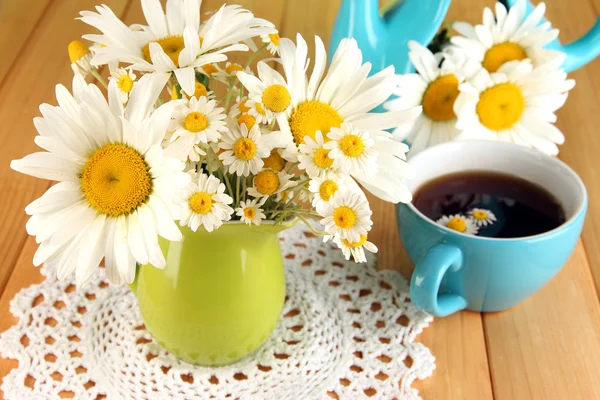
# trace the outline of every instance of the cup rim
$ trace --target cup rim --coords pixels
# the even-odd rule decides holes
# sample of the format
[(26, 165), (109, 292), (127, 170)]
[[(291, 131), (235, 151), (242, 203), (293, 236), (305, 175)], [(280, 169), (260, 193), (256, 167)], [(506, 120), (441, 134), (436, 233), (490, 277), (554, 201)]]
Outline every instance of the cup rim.
[[(429, 147), (415, 155), (408, 160), (408, 165), (417, 160), (437, 151), (445, 147), (454, 147), (458, 145), (466, 146), (473, 145), (489, 145), (508, 148), (512, 151), (519, 151), (543, 158), (547, 161), (563, 168), (569, 173), (571, 177), (582, 190), (583, 196), (582, 200), (571, 217), (559, 226), (549, 231), (535, 235), (512, 238), (495, 238), (470, 235), (456, 231), (436, 223), (425, 215), (411, 202), (405, 205), (420, 218), (429, 224), (446, 232), (451, 234), (470, 239), (491, 242), (502, 242), (506, 243), (527, 240), (543, 239), (547, 236), (551, 236), (573, 224), (587, 208), (588, 202), (588, 194), (584, 183), (577, 173), (567, 164), (558, 158), (552, 157), (540, 151), (512, 143), (483, 140), (466, 140), (443, 143)], [(485, 171), (485, 167), (480, 170)]]

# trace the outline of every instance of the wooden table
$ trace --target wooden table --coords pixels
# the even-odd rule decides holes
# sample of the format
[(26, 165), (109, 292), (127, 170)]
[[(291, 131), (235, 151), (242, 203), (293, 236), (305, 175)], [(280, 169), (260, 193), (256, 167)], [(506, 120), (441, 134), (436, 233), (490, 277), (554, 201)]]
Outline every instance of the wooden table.
[[(569, 262), (552, 282), (522, 304), (506, 312), (487, 314), (463, 312), (434, 322), (418, 339), (432, 350), (437, 359), (437, 368), (432, 377), (416, 384), (424, 399), (505, 400), (600, 399), (600, 306), (597, 289), (600, 285), (600, 60), (572, 74), (578, 82), (565, 107), (560, 110), (558, 124), (567, 138), (559, 156), (577, 171), (586, 183), (589, 192), (590, 206), (583, 236)], [(59, 82), (70, 87), (71, 73), (66, 52), (67, 43), (85, 32), (87, 26), (74, 20), (79, 11), (103, 2), (108, 5), (129, 24), (143, 21), (139, 0), (2, 0), (0, 5), (0, 191), (1, 195), (0, 222), (0, 331), (4, 331), (16, 321), (9, 311), (9, 302), (20, 289), (40, 281), (42, 277), (31, 264), (36, 242), (26, 234), (24, 207), (47, 189), (50, 183), (13, 172), (8, 167), (10, 161), (35, 151), (33, 117), (39, 115), (38, 104), (45, 102), (56, 104), (53, 87)], [(283, 36), (294, 37), (298, 31), (307, 38), (318, 33), (326, 42), (341, 0), (238, 0), (237, 2), (276, 24)], [(380, 267), (399, 269), (409, 278), (412, 268), (400, 244), (392, 205), (371, 199), (375, 215), (375, 225), (372, 237), (380, 249)], [(572, 40), (585, 32), (594, 22), (600, 11), (600, 0), (570, 0), (548, 0), (548, 17), (560, 29), (562, 41)], [(447, 19), (480, 23), (483, 6), (494, 4), (488, 0), (456, 0)], [(16, 366), (16, 361), (0, 359), (0, 377)], [(219, 7), (223, 0), (204, 0), (204, 10)]]

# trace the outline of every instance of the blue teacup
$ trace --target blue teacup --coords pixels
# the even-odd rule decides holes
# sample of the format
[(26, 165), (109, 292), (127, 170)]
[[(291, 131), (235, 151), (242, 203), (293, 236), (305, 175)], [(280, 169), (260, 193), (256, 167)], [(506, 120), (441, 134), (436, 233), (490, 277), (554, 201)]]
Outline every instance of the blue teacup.
[(412, 157), (409, 162), (416, 172), (416, 177), (408, 182), (409, 188), (414, 194), (424, 183), (448, 174), (469, 171), (484, 171), (507, 173), (536, 183), (550, 192), (559, 200), (566, 214), (566, 222), (554, 230), (533, 236), (510, 239), (499, 239), (465, 235), (442, 226), (429, 219), (411, 204), (398, 204), (397, 215), (401, 237), (409, 256), (416, 266), (412, 278), (410, 288), (411, 299), (415, 305), (436, 316), (446, 316), (463, 309), (488, 312), (504, 310), (515, 306), (549, 282), (559, 271), (571, 255), (581, 233), (588, 202), (586, 190), (582, 181), (572, 169), (559, 160), (533, 150), (509, 143), (486, 141), (458, 141), (432, 147)]

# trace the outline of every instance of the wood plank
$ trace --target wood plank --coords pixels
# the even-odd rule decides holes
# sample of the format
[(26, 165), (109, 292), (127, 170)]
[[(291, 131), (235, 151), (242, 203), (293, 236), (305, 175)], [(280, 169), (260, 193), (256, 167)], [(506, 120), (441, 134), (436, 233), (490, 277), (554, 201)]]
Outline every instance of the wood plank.
[(539, 292), (520, 305), (508, 311), (484, 315), (484, 323), (495, 398), (499, 400), (562, 399), (600, 399), (600, 310), (583, 246), (579, 243), (573, 256), (556, 278)]
[(3, 57), (0, 61), (0, 87), (11, 67), (21, 52), (22, 48), (27, 45), (28, 41), (38, 22), (52, 0), (5, 0), (0, 3), (0, 53)]
[[(0, 210), (0, 220), (4, 222), (0, 235), (0, 291), (4, 286), (26, 239), (25, 224), (27, 217), (23, 210), (27, 204), (42, 194), (48, 188), (49, 182), (20, 174), (9, 169), (9, 162), (38, 150), (32, 139), (36, 134), (31, 118), (39, 114), (38, 107), (40, 103), (47, 102), (55, 104), (54, 86), (60, 82), (70, 87), (72, 76), (66, 47), (70, 41), (81, 36), (86, 29), (85, 24), (73, 20), (81, 9), (90, 9), (96, 4), (96, 0), (62, 0), (54, 3), (48, 8), (28, 43), (6, 78), (5, 83), (0, 89), (0, 125), (4, 131), (0, 138), (0, 191), (8, 200)], [(123, 12), (126, 3), (118, 0), (112, 0), (107, 2), (119, 14)], [(27, 14), (28, 2), (22, 2), (22, 12)]]
[[(600, 58), (570, 75), (578, 82), (576, 86), (571, 92), (566, 104), (558, 113), (558, 126), (566, 136), (566, 144), (561, 147), (560, 158), (572, 167), (580, 175), (587, 187), (589, 198), (589, 205), (587, 218), (583, 233), (583, 240), (589, 260), (596, 288), (600, 289), (600, 222), (600, 171), (597, 167), (600, 148), (600, 137), (597, 130), (600, 125), (600, 115), (598, 111), (600, 104)], [(598, 17), (600, 9), (600, 0), (577, 0), (573, 2), (571, 7), (564, 7), (560, 0), (549, 1), (548, 16), (555, 26), (561, 30), (560, 38), (564, 43), (578, 38), (586, 32), (594, 23)]]

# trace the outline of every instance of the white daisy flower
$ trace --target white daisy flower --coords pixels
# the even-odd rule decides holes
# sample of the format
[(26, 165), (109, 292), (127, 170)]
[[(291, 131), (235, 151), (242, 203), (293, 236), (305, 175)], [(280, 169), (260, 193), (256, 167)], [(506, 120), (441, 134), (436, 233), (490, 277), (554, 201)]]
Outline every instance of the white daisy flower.
[(136, 76), (133, 71), (122, 68), (118, 68), (110, 73), (111, 79), (115, 80), (118, 88), (122, 103), (126, 103), (133, 88), (136, 80)]
[(564, 143), (564, 137), (561, 131), (552, 124), (556, 121), (555, 111), (563, 105), (567, 97), (567, 91), (574, 87), (574, 81), (566, 79), (566, 72), (557, 68), (555, 63), (548, 63), (541, 67), (533, 68), (530, 62), (526, 60), (521, 62), (513, 62), (503, 65), (498, 72), (490, 74), (483, 68), (470, 81), (461, 85), (461, 92), (456, 101), (455, 108), (458, 118), (457, 127), (463, 131), (457, 139), (483, 139), (513, 142), (528, 147), (536, 148), (550, 155), (556, 155), (559, 151), (557, 145)]
[(74, 40), (68, 44), (68, 52), (71, 63), (72, 71), (73, 69), (74, 74), (79, 75), (85, 78), (90, 72), (92, 68), (91, 61), (93, 56), (89, 48), (85, 44), (78, 40)]
[(427, 147), (453, 140), (461, 133), (456, 127), (456, 115), (454, 111), (454, 105), (459, 92), (459, 87), (465, 80), (475, 74), (481, 67), (480, 63), (469, 58), (463, 51), (456, 48), (451, 48), (442, 53), (431, 54), (430, 50), (416, 42), (409, 41), (409, 57), (418, 73), (400, 75), (398, 85), (393, 94), (398, 97), (384, 104), (385, 108), (389, 110), (401, 110), (422, 105), (423, 111), (413, 124), (404, 124), (394, 130), (394, 139), (399, 140), (405, 140), (411, 145), (409, 155), (414, 155)]
[(505, 63), (511, 61), (519, 61), (530, 58), (535, 66), (540, 66), (553, 59), (560, 59), (559, 66), (564, 60), (565, 54), (559, 51), (543, 48), (557, 38), (559, 31), (551, 27), (550, 23), (540, 23), (543, 19), (546, 7), (544, 3), (538, 4), (532, 12), (525, 19), (527, 0), (517, 0), (515, 4), (507, 11), (503, 3), (497, 2), (495, 7), (496, 16), (490, 8), (485, 8), (483, 14), (483, 25), (473, 26), (464, 22), (453, 23), (453, 28), (465, 37), (455, 36), (451, 37), (451, 43), (461, 48), (490, 72), (496, 72)]
[(236, 63), (227, 62), (224, 69), (220, 69), (212, 73), (212, 78), (223, 82), (227, 82), (232, 79), (236, 77), (238, 73), (243, 71), (249, 74), (253, 74), (249, 67), (245, 68), (240, 64)]
[(288, 174), (284, 171), (276, 172), (269, 169), (264, 169), (256, 174), (253, 179), (253, 186), (247, 189), (248, 194), (254, 197), (268, 197), (282, 192), (298, 183), (292, 180), (293, 175)]
[(187, 102), (177, 102), (181, 105), (175, 109), (174, 116), (170, 129), (175, 130), (166, 149), (167, 154), (173, 157), (183, 160), (199, 161), (201, 156), (206, 155), (206, 151), (200, 146), (210, 143), (216, 143), (220, 139), (222, 134), (228, 131), (225, 120), (226, 116), (223, 112), (223, 108), (216, 107), (216, 102), (205, 97), (198, 98), (193, 97)]
[(158, 243), (158, 235), (170, 241), (181, 241), (182, 235), (174, 221), (175, 209), (172, 196), (188, 184), (190, 176), (183, 172), (184, 162), (164, 156), (161, 144), (170, 120), (173, 106), (168, 103), (153, 111), (162, 82), (148, 74), (140, 79), (133, 90), (127, 107), (123, 108), (115, 81), (109, 83), (109, 103), (95, 85), (87, 85), (81, 76), (74, 76), (72, 96), (63, 85), (57, 85), (56, 92), (59, 106), (41, 105), (42, 118), (35, 118), (34, 123), (40, 135), (34, 141), (48, 152), (39, 152), (11, 162), (13, 170), (41, 178), (60, 182), (27, 207), (26, 211), (31, 217), (26, 225), (28, 233), (35, 236), (40, 245), (34, 257), (34, 264), (38, 265), (51, 260), (57, 262), (59, 279), (63, 279), (75, 271), (77, 284), (82, 287), (91, 277), (104, 257), (107, 275), (112, 282), (133, 282), (137, 264), (151, 264), (158, 268), (165, 268), (165, 260)]
[(85, 11), (80, 12), (82, 21), (100, 30), (104, 35), (92, 34), (83, 37), (102, 46), (93, 57), (93, 63), (99, 65), (114, 61), (129, 63), (134, 70), (160, 74), (165, 83), (173, 72), (183, 90), (188, 94), (194, 92), (195, 68), (211, 63), (227, 60), (226, 53), (232, 51), (247, 51), (248, 47), (238, 42), (257, 36), (274, 32), (271, 22), (253, 17), (252, 13), (236, 5), (223, 6), (204, 23), (200, 24), (200, 0), (167, 0), (165, 14), (159, 0), (142, 0), (142, 9), (148, 25), (136, 25), (128, 27), (106, 6), (96, 6), (97, 12)]
[(209, 78), (212, 79), (216, 79), (217, 73), (221, 72), (222, 70), (220, 66), (216, 63), (209, 63), (195, 69), (199, 72), (205, 75)]
[(473, 220), (462, 215), (458, 214), (456, 215), (450, 215), (444, 216), (436, 221), (436, 223), (443, 226), (456, 231), (462, 233), (469, 235), (477, 235), (479, 228)]
[(200, 174), (196, 177), (193, 177), (192, 181), (183, 191), (180, 203), (184, 211), (180, 223), (181, 226), (188, 226), (193, 232), (197, 231), (198, 227), (203, 226), (209, 232), (219, 228), (225, 221), (229, 221), (234, 211), (229, 205), (234, 201), (229, 195), (225, 194), (225, 186), (218, 178), (204, 174)]
[(304, 143), (299, 145), (300, 154), (298, 158), (299, 163), (298, 167), (303, 170), (305, 170), (310, 177), (320, 177), (332, 170), (334, 161), (330, 156), (330, 150), (325, 148), (325, 140), (320, 130), (315, 133), (315, 139), (308, 136), (305, 137)]
[(342, 123), (341, 128), (332, 128), (330, 132), (327, 136), (331, 141), (325, 143), (324, 148), (330, 150), (329, 157), (334, 160), (333, 166), (345, 173), (356, 177), (367, 178), (376, 176), (378, 153), (374, 148), (374, 141), (370, 136), (369, 132), (357, 129), (348, 123)]
[(267, 147), (261, 135), (258, 125), (254, 125), (249, 131), (244, 123), (234, 128), (223, 136), (222, 140), (218, 146), (225, 151), (219, 154), (219, 158), (225, 166), (229, 166), (229, 173), (246, 176), (258, 173), (262, 168), (264, 164), (262, 158), (268, 157), (271, 149)]
[(329, 202), (320, 213), (324, 218), (319, 222), (324, 226), (325, 230), (329, 235), (338, 237), (341, 239), (347, 239), (352, 242), (356, 242), (360, 241), (360, 235), (366, 235), (370, 231), (372, 224), (371, 216), (372, 214), (368, 202), (362, 193), (337, 190)]
[(404, 178), (411, 175), (405, 160), (408, 147), (404, 144), (394, 140), (386, 130), (403, 124), (412, 123), (420, 113), (419, 107), (406, 110), (378, 113), (370, 111), (378, 107), (389, 98), (393, 91), (397, 81), (393, 66), (387, 68), (369, 77), (371, 63), (362, 64), (362, 54), (355, 39), (344, 39), (340, 43), (326, 74), (327, 55), (320, 37), (315, 38), (316, 45), (315, 60), (310, 77), (306, 77), (306, 70), (310, 68), (307, 58), (307, 45), (302, 36), (298, 35), (296, 45), (288, 39), (282, 38), (280, 42), (280, 54), (288, 89), (291, 96), (291, 104), (287, 111), (279, 115), (277, 119), (283, 141), (287, 143), (284, 158), (289, 161), (296, 161), (298, 154), (298, 146), (305, 143), (305, 137), (316, 138), (316, 132), (320, 130), (325, 138), (333, 128), (338, 128), (346, 121), (357, 129), (369, 131), (374, 143), (374, 148), (379, 154), (377, 175), (369, 179), (357, 178), (366, 189), (384, 200), (396, 203), (410, 201), (412, 195), (403, 182)]
[[(275, 198), (275, 201), (280, 202), (287, 202), (294, 198), (294, 191), (290, 190), (288, 191), (283, 191), (277, 194)], [(302, 200), (302, 195), (300, 195), (298, 200)]]
[[(186, 99), (191, 99), (189, 98), (194, 97), (199, 100), (201, 97), (205, 97), (210, 100), (214, 100), (215, 96), (213, 91), (210, 91), (201, 83), (197, 81), (195, 83), (195, 89), (193, 94), (189, 95), (182, 89), (181, 93), (183, 98), (184, 95)], [(177, 99), (176, 92), (172, 97), (173, 100)], [(176, 90), (175, 86), (172, 90)]]
[(330, 174), (329, 176), (317, 177), (312, 178), (309, 183), (308, 189), (313, 195), (312, 205), (314, 206), (318, 213), (322, 214), (330, 202), (337, 191), (341, 189), (345, 189), (345, 185), (343, 180)]
[(365, 253), (365, 249), (372, 253), (377, 253), (378, 249), (375, 245), (367, 240), (368, 239), (367, 235), (361, 235), (360, 240), (355, 242), (351, 242), (346, 239), (341, 239), (337, 237), (333, 237), (333, 242), (337, 244), (342, 251), (347, 261), (352, 256), (355, 262), (359, 263), (363, 263), (367, 261)]
[(260, 114), (262, 110), (268, 123), (272, 122), (278, 115), (287, 111), (291, 103), (291, 97), (285, 79), (276, 71), (271, 68), (263, 61), (257, 64), (258, 77), (242, 72), (238, 73), (237, 76), (240, 81), (249, 92), (248, 97), (255, 102), (254, 108)]
[(468, 212), (468, 215), (478, 227), (490, 225), (494, 224), (497, 220), (495, 215), (490, 210), (478, 208), (474, 208)]
[(248, 99), (245, 95), (244, 97), (238, 97), (236, 100), (236, 104), (230, 108), (229, 115), (230, 119), (237, 119), (240, 115), (249, 113), (250, 108), (251, 107), (247, 106)]
[(279, 51), (280, 36), (278, 31), (273, 32), (275, 33), (265, 34), (264, 34), (260, 36), (263, 43), (268, 45), (267, 49), (272, 55), (276, 55)]
[(284, 170), (286, 162), (281, 156), (278, 149), (273, 149), (268, 157), (263, 159), (265, 169), (271, 169), (277, 172)]
[(266, 219), (266, 216), (261, 208), (267, 198), (265, 197), (261, 199), (249, 200), (240, 202), (240, 207), (235, 209), (236, 215), (240, 217), (241, 221), (249, 225), (260, 225), (262, 221)]
[(273, 113), (267, 110), (263, 107), (262, 103), (254, 100), (248, 100), (246, 103), (247, 106), (250, 107), (248, 114), (254, 117), (259, 124), (269, 124), (273, 122), (274, 118)]

